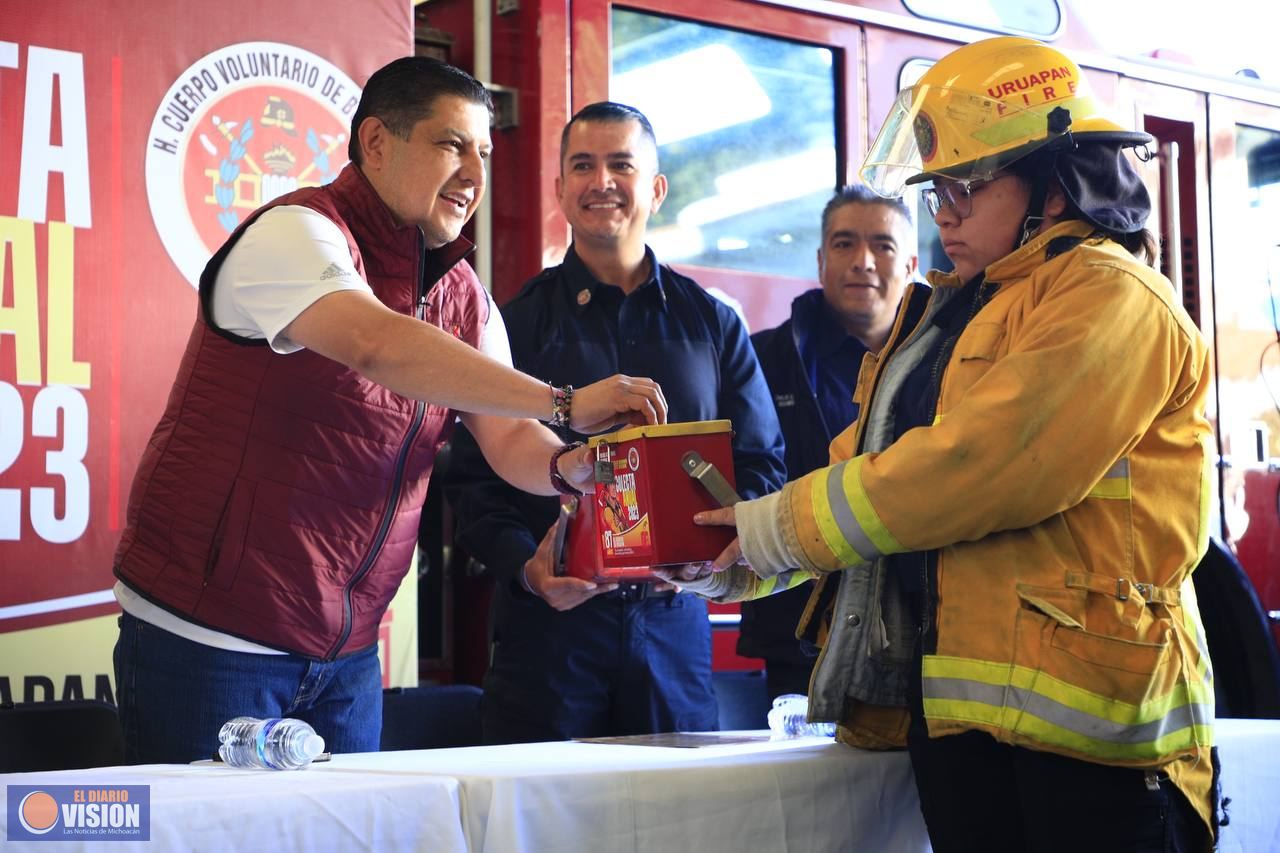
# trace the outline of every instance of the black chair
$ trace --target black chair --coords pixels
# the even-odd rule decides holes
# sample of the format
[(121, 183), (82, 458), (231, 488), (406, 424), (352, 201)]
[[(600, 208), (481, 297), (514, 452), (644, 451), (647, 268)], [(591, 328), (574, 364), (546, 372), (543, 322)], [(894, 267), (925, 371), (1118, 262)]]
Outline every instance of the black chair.
[(461, 685), (435, 685), (412, 688), (390, 688), (383, 691), (383, 724), (381, 738), (381, 751), (474, 746), (482, 743), (480, 705), (483, 692), (478, 686)]
[(30, 702), (0, 705), (0, 773), (48, 771), (124, 765), (124, 738), (115, 706), (99, 700)]
[(721, 730), (755, 730), (768, 728), (767, 714), (771, 707), (764, 670), (751, 671), (713, 671), (713, 683), (719, 707), (719, 726)]
[(1268, 618), (1246, 573), (1232, 554), (1218, 542), (1210, 540), (1209, 549), (1192, 576), (1214, 672), (1216, 716), (1227, 718), (1280, 719), (1280, 655)]

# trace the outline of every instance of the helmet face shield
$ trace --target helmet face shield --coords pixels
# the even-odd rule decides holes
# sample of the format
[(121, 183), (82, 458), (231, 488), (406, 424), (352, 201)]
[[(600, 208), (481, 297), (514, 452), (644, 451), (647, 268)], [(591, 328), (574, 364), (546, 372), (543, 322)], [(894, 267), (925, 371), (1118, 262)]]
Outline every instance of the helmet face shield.
[(918, 106), (914, 87), (900, 91), (890, 112), (882, 125), (863, 162), (859, 174), (864, 183), (876, 193), (887, 198), (899, 196), (910, 178), (923, 172), (922, 158), (913, 125), (918, 115)]

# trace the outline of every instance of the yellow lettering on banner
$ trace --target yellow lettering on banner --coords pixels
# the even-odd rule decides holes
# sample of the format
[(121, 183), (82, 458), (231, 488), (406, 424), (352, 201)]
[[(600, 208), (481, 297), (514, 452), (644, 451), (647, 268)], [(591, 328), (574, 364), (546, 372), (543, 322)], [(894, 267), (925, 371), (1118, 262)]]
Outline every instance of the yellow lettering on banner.
[(91, 366), (89, 362), (74, 361), (74, 226), (64, 222), (50, 222), (48, 228), (48, 369), (47, 384), (68, 386), (85, 389), (90, 387)]
[(9, 282), (0, 280), (0, 335), (11, 334), (15, 335), (16, 367), (16, 383), (22, 385), (41, 385), (42, 379), (38, 314), (38, 296), (35, 263), (34, 222), (0, 215), (0, 277), (4, 270), (12, 269), (12, 306), (7, 308), (3, 296)]

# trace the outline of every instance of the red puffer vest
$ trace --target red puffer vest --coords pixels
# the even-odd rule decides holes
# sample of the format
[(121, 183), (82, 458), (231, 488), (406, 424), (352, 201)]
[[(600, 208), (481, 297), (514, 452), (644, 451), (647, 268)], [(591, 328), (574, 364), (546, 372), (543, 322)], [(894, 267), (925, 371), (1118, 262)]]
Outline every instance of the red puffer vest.
[(341, 364), (306, 350), (279, 356), (262, 341), (250, 341), (212, 327), (206, 320), (216, 273), (232, 247), (261, 211), (280, 204), (304, 205), (330, 218), (346, 234), (355, 266), (382, 302), (401, 314), (418, 315), (476, 347), (488, 315), (488, 299), (464, 257), (471, 245), (462, 238), (436, 251), (425, 252), (420, 229), (399, 226), (357, 166), (349, 165), (332, 184), (284, 195), (251, 216), (211, 259), (201, 278), (202, 315), (196, 320), (164, 413), (145, 450), (132, 486), (126, 529), (115, 557), (115, 575), (150, 601), (200, 625), (306, 657), (328, 660), (373, 646), (382, 616), (409, 566), (416, 543), (421, 508), (436, 453), (451, 431), (454, 411), (399, 396)]

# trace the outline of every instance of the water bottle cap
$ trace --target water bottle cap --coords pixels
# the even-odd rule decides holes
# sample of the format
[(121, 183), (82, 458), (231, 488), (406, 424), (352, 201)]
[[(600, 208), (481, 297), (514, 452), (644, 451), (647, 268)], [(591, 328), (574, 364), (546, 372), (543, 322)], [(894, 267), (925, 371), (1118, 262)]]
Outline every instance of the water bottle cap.
[(312, 734), (307, 736), (302, 745), (302, 750), (308, 759), (313, 759), (325, 751), (325, 742), (323, 737), (317, 734)]
[(807, 710), (808, 702), (808, 697), (803, 694), (785, 694), (777, 696), (773, 701), (772, 706), (775, 709), (798, 710), (802, 713)]

